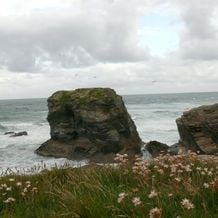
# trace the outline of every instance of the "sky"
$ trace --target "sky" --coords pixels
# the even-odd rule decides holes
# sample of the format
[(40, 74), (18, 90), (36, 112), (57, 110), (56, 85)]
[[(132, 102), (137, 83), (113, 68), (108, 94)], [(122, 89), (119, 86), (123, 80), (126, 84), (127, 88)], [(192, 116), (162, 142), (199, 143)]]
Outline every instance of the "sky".
[(0, 13), (0, 99), (47, 97), (57, 90), (70, 90), (83, 87), (112, 87), (120, 94), (168, 93), (218, 91), (218, 0), (212, 0), (98, 0), (8, 0), (1, 2)]

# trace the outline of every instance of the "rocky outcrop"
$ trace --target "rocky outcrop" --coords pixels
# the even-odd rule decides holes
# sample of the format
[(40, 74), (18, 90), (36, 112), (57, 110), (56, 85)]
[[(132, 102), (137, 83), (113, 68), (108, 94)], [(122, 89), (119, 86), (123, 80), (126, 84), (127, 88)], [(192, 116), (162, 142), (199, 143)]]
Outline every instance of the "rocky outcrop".
[(59, 157), (65, 157), (71, 159), (82, 159), (87, 158), (101, 162), (113, 160), (114, 154), (117, 153), (126, 153), (131, 157), (135, 156), (135, 154), (141, 154), (141, 146), (142, 142), (137, 132), (136, 127), (125, 107), (121, 97), (116, 94), (112, 89), (106, 88), (92, 88), (88, 89), (79, 89), (72, 91), (59, 91), (53, 94), (48, 100), (48, 107), (49, 111), (47, 119), (50, 125), (50, 132), (51, 138), (37, 149), (36, 153), (41, 155)]
[(187, 150), (190, 150), (195, 152), (199, 151), (199, 153), (204, 154), (216, 154), (218, 151), (218, 104), (207, 106), (202, 106), (183, 113), (182, 117), (176, 120), (177, 125), (181, 140), (181, 142)]
[(152, 157), (156, 157), (160, 155), (160, 154), (164, 154), (168, 153), (169, 149), (169, 146), (166, 144), (156, 141), (151, 141), (145, 144), (147, 145), (145, 146), (147, 150), (152, 156)]
[[(11, 138), (12, 137), (17, 137), (22, 136), (26, 136), (29, 134), (25, 131), (20, 131), (22, 132), (13, 133), (15, 132), (9, 132), (5, 133), (6, 135), (9, 134)], [(11, 134), (13, 135), (10, 135)]]

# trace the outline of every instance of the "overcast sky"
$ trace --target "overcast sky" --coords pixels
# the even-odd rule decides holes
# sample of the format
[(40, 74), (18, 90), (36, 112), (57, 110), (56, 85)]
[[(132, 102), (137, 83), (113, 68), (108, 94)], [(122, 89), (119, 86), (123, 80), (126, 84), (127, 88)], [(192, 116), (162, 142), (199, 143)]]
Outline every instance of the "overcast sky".
[(218, 91), (218, 0), (212, 0), (73, 0), (9, 0), (1, 2), (0, 13), (0, 99), (16, 98), (47, 97), (56, 90), (73, 89), (80, 87), (111, 87), (121, 94), (185, 92)]

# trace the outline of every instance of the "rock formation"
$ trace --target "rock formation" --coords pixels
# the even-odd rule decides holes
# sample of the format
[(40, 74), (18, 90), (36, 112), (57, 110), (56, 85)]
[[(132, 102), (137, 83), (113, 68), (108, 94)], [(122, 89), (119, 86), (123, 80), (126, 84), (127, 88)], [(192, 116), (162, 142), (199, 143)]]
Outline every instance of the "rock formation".
[(160, 155), (160, 154), (164, 154), (168, 153), (170, 147), (167, 145), (163, 143), (156, 141), (151, 141), (147, 143), (146, 144), (146, 148), (148, 152), (153, 156), (151, 157), (156, 157)]
[[(28, 135), (27, 131), (23, 131), (15, 133), (13, 132), (6, 132), (5, 135), (9, 135), (11, 136), (10, 137), (16, 137), (23, 136), (27, 136)], [(13, 134), (11, 135), (10, 134)]]
[(181, 140), (182, 145), (187, 149), (185, 150), (190, 150), (196, 152), (198, 151), (203, 154), (216, 154), (218, 151), (218, 104), (207, 106), (203, 106), (196, 108), (189, 110), (191, 111), (184, 112), (182, 117), (176, 120), (177, 125)]
[(106, 88), (91, 88), (89, 89), (79, 89), (72, 91), (59, 91), (53, 94), (48, 100), (48, 107), (49, 111), (47, 119), (50, 125), (50, 132), (51, 138), (40, 146), (36, 151), (36, 153), (44, 156), (65, 157), (71, 159), (82, 159), (86, 158), (101, 162), (108, 161), (112, 161), (115, 153), (126, 153), (132, 157), (136, 154), (141, 154), (141, 148), (142, 142), (137, 132), (136, 127), (125, 107), (121, 97), (116, 94), (112, 89)]

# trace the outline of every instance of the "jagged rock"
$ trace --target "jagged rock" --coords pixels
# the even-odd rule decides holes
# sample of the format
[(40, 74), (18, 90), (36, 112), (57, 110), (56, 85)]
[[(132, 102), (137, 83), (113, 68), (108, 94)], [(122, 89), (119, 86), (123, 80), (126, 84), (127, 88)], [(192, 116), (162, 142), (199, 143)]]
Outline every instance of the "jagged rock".
[(88, 89), (79, 89), (72, 91), (59, 91), (53, 94), (48, 100), (48, 106), (49, 112), (47, 117), (51, 130), (50, 132), (51, 138), (40, 146), (36, 151), (36, 153), (44, 156), (65, 157), (71, 159), (82, 159), (86, 158), (99, 161), (97, 162), (112, 161), (115, 153), (127, 153), (132, 157), (136, 154), (141, 154), (141, 150), (140, 150), (142, 142), (137, 132), (136, 127), (125, 107), (121, 97), (116, 94), (114, 90), (107, 88), (92, 88)]
[(29, 134), (25, 131), (21, 131), (23, 132), (14, 133), (13, 135), (10, 135), (10, 137), (16, 137), (23, 136), (27, 136)]
[(146, 144), (146, 148), (148, 152), (153, 156), (151, 157), (156, 157), (160, 155), (160, 154), (164, 154), (168, 153), (169, 147), (168, 145), (157, 141), (151, 141), (147, 143)]
[(202, 154), (216, 154), (218, 151), (218, 104), (213, 104), (215, 105), (203, 106), (189, 110), (191, 111), (184, 112), (182, 117), (176, 120), (177, 125), (181, 140), (182, 144), (185, 146), (186, 150), (190, 150), (194, 152), (198, 152), (198, 151)]

